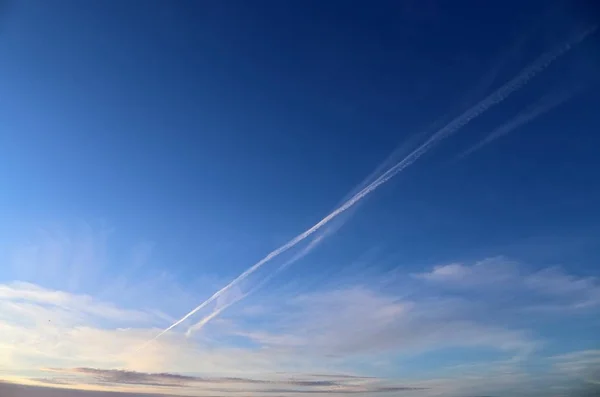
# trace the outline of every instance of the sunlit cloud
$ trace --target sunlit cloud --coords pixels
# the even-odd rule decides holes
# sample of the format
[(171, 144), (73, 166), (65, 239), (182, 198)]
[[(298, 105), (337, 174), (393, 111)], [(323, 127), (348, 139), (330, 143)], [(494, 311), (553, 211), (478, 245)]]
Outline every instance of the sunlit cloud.
[[(473, 263), (453, 262), (410, 272), (399, 267), (392, 274), (365, 272), (368, 261), (353, 267), (353, 277), (338, 276), (335, 284), (324, 284), (310, 290), (298, 289), (293, 283), (271, 291), (267, 288), (192, 335), (186, 335), (184, 329), (170, 333), (140, 351), (139, 347), (173, 318), (178, 305), (163, 305), (164, 311), (149, 309), (147, 303), (159, 291), (168, 291), (163, 300), (193, 301), (198, 292), (174, 283), (172, 278), (164, 276), (140, 278), (136, 270), (152, 259), (151, 244), (142, 244), (131, 250), (122, 276), (106, 280), (96, 295), (69, 291), (68, 282), (62, 290), (31, 282), (15, 281), (0, 284), (0, 368), (4, 379), (37, 386), (143, 393), (166, 393), (174, 395), (281, 394), (287, 395), (344, 393), (357, 395), (399, 393), (410, 396), (433, 396), (442, 392), (459, 397), (470, 390), (491, 390), (485, 378), (493, 375), (498, 391), (510, 384), (532, 387), (536, 378), (520, 367), (542, 354), (545, 341), (532, 330), (511, 322), (510, 312), (518, 317), (523, 310), (533, 310), (531, 315), (554, 315), (537, 307), (542, 303), (564, 308), (584, 307), (591, 314), (595, 313), (598, 282), (595, 278), (572, 275), (558, 267), (537, 269), (503, 257), (487, 258)], [(420, 370), (410, 376), (382, 371), (394, 362), (406, 362), (457, 348), (457, 353), (485, 351), (493, 358), (470, 368), (453, 365)], [(573, 358), (546, 358), (547, 365), (556, 369), (557, 379), (588, 379), (594, 365), (592, 352), (580, 357), (574, 353)], [(245, 292), (233, 289), (216, 303), (225, 307)], [(501, 323), (482, 313), (503, 313), (505, 321)], [(98, 259), (90, 255), (89, 260), (100, 265), (104, 252), (97, 250)], [(452, 378), (442, 378), (437, 371), (450, 371)], [(509, 300), (498, 299), (507, 294), (514, 297)], [(478, 294), (476, 303), (470, 298), (472, 293)], [(70, 256), (65, 254), (64, 261), (70, 264)], [(63, 245), (74, 239), (61, 239)]]

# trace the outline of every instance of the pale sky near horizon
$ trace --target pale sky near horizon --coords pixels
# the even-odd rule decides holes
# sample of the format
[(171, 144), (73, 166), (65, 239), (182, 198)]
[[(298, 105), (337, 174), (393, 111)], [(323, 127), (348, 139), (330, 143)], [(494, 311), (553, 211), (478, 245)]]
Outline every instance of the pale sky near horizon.
[(112, 391), (135, 395), (296, 397), (307, 393), (426, 397), (593, 395), (600, 380), (600, 211), (600, 114), (600, 39), (598, 6), (586, 1), (275, 1), (125, 1), (25, 0), (0, 3), (0, 395), (13, 397), (96, 396)]

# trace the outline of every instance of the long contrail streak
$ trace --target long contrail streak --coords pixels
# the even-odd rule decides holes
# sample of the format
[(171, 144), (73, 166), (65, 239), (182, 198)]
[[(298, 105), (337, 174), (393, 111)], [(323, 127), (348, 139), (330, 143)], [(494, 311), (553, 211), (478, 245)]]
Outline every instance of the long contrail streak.
[(186, 331), (186, 336), (190, 336), (194, 332), (199, 330), (211, 320), (230, 306), (252, 294), (258, 290), (267, 283), (279, 273), (308, 254), (318, 245), (324, 236), (325, 235), (320, 235), (315, 238), (303, 249), (287, 261), (282, 264), (274, 271), (268, 275), (247, 292), (224, 304), (216, 308), (210, 313), (201, 319)]
[(225, 293), (231, 288), (244, 280), (267, 262), (290, 249), (317, 231), (338, 216), (350, 208), (380, 186), (385, 183), (414, 162), (429, 150), (435, 144), (459, 130), (491, 107), (501, 102), (511, 94), (519, 89), (535, 76), (546, 68), (554, 61), (592, 33), (596, 28), (595, 26), (572, 38), (559, 47), (542, 55), (530, 65), (521, 71), (518, 75), (494, 92), (435, 133), (424, 143), (399, 162), (390, 168), (375, 180), (317, 223), (285, 244), (271, 252), (265, 257), (242, 273), (228, 284), (216, 292), (209, 298), (144, 344), (140, 349), (142, 349), (150, 343), (182, 323)]

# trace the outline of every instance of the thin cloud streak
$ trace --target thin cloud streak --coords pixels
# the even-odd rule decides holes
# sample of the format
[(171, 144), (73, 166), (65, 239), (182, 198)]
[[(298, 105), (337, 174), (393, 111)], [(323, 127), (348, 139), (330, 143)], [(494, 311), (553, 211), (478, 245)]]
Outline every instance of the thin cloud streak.
[(239, 393), (345, 393), (383, 393), (399, 391), (422, 390), (426, 388), (409, 385), (390, 383), (381, 378), (362, 378), (349, 375), (342, 375), (326, 379), (313, 379), (314, 375), (306, 374), (300, 374), (268, 379), (242, 377), (225, 377), (221, 376), (209, 377), (183, 375), (175, 373), (152, 373), (113, 369), (106, 369), (82, 367), (78, 368), (47, 368), (42, 371), (53, 373), (67, 375), (62, 378), (37, 378), (38, 382), (45, 384), (63, 385), (67, 386), (76, 384), (83, 379), (91, 380), (95, 385), (144, 386), (157, 386), (174, 390), (179, 389), (211, 391), (228, 394)]
[(290, 249), (316, 232), (331, 221), (344, 212), (413, 163), (432, 148), (437, 143), (455, 133), (484, 112), (501, 102), (514, 92), (518, 90), (557, 59), (596, 30), (595, 25), (569, 39), (561, 46), (543, 54), (511, 80), (504, 85), (435, 133), (424, 143), (343, 204), (309, 229), (298, 235), (285, 244), (271, 252), (265, 257), (242, 273), (228, 284), (216, 292), (209, 298), (144, 344), (139, 350), (143, 349), (149, 344), (182, 323), (214, 301), (230, 289), (244, 280), (269, 261)]

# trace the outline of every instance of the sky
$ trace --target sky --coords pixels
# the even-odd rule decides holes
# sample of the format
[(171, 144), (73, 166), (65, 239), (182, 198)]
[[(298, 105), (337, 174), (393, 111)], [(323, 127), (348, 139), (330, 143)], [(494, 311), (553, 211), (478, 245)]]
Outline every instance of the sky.
[(128, 1), (24, 0), (0, 2), (0, 394), (12, 397), (49, 397), (154, 396), (274, 396), (331, 395), (435, 397), (596, 395), (600, 382), (600, 211), (600, 133), (600, 13), (594, 2), (580, 1), (283, 1)]

